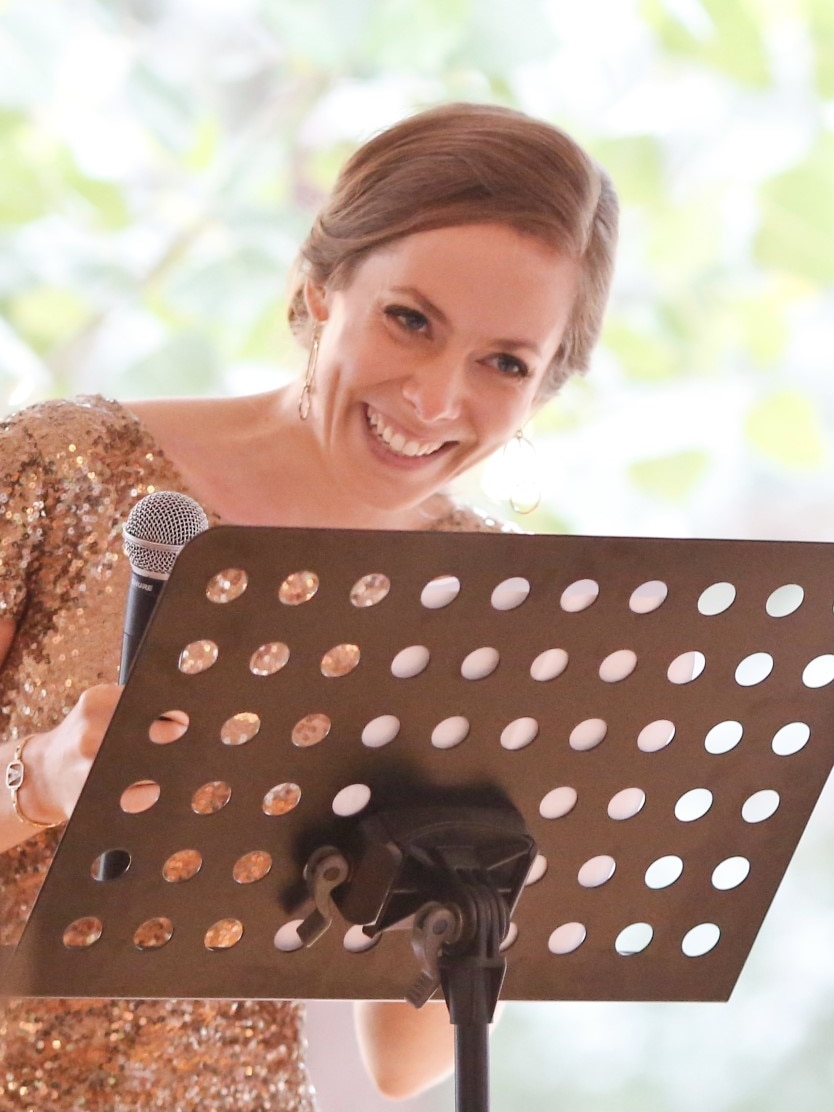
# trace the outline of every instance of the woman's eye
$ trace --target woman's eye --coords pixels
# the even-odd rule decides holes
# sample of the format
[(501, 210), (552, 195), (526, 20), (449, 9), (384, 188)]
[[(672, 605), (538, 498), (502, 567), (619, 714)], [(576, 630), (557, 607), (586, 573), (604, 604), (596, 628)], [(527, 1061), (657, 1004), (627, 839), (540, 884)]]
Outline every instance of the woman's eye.
[(528, 376), (530, 372), (529, 368), (525, 362), (513, 356), (506, 354), (499, 354), (494, 359), (494, 364), (499, 371), (509, 375), (524, 378)]
[(419, 332), (425, 329), (428, 324), (428, 319), (423, 313), (405, 306), (392, 305), (385, 309), (385, 315), (395, 320), (405, 329), (412, 332)]

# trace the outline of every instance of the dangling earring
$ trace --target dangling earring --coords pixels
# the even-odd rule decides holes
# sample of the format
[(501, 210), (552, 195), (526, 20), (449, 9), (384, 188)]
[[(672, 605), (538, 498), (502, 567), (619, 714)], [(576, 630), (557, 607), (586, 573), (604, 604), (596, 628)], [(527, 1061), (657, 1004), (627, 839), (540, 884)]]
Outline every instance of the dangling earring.
[(317, 322), (314, 327), (304, 382), (298, 405), (299, 418), (303, 421), (307, 421), (311, 406), (311, 397), (316, 369), (319, 347), (321, 328), (321, 323)]
[(541, 502), (541, 489), (537, 454), (534, 445), (524, 434), (523, 430), (519, 429), (511, 441), (506, 444), (503, 451), (503, 460), (509, 493), (508, 500), (515, 513), (526, 514), (533, 512)]

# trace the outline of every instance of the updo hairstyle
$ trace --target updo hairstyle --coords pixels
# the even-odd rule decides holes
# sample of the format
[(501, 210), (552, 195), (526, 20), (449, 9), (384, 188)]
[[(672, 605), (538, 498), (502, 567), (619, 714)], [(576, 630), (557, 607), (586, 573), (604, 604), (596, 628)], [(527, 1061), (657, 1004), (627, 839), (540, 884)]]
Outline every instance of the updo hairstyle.
[(308, 342), (312, 327), (304, 298), (305, 279), (334, 288), (345, 288), (359, 263), (374, 251), (403, 237), (437, 228), (484, 223), (503, 223), (580, 262), (581, 274), (576, 300), (560, 348), (550, 367), (541, 394), (550, 397), (572, 373), (586, 371), (599, 334), (612, 277), (617, 233), (618, 201), (608, 175), (562, 130), (513, 110), (497, 106), (461, 103), (439, 106), (411, 116), (373, 137), (348, 159), (300, 251), (290, 281), (288, 317), (294, 334)]

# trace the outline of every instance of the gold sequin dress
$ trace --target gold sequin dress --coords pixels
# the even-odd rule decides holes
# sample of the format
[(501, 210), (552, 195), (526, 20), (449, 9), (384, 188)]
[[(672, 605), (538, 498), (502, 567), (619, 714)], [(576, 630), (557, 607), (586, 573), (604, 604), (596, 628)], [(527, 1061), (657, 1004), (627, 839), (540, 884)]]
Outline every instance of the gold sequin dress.
[[(91, 684), (116, 681), (129, 568), (122, 552), (121, 528), (136, 500), (155, 489), (189, 491), (139, 421), (118, 403), (96, 396), (36, 405), (0, 423), (0, 615), (17, 620), (17, 634), (0, 676), (0, 737), (15, 739), (56, 725)], [(302, 1007), (296, 1002), (61, 1000), (7, 1000), (0, 1005), (0, 1112), (102, 1112), (211, 1110), (313, 1112), (314, 1094), (303, 1063)], [(0, 945), (17, 941), (51, 860), (61, 832), (48, 830), (0, 856)], [(499, 524), (460, 507), (434, 522), (433, 528), (454, 531), (497, 531)], [(220, 520), (205, 507), (213, 525)]]

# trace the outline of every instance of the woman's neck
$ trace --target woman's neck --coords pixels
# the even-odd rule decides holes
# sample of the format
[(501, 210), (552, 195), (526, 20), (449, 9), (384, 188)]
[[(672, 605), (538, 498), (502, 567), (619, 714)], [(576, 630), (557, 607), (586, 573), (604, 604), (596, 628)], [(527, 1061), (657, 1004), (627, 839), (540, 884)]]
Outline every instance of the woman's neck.
[(393, 509), (375, 507), (362, 498), (362, 494), (337, 486), (310, 428), (298, 419), (297, 390), (291, 386), (263, 395), (226, 398), (141, 400), (127, 404), (195, 497), (210, 512), (229, 524), (322, 528), (417, 530), (426, 529), (450, 511), (451, 501), (439, 493), (416, 506)]

